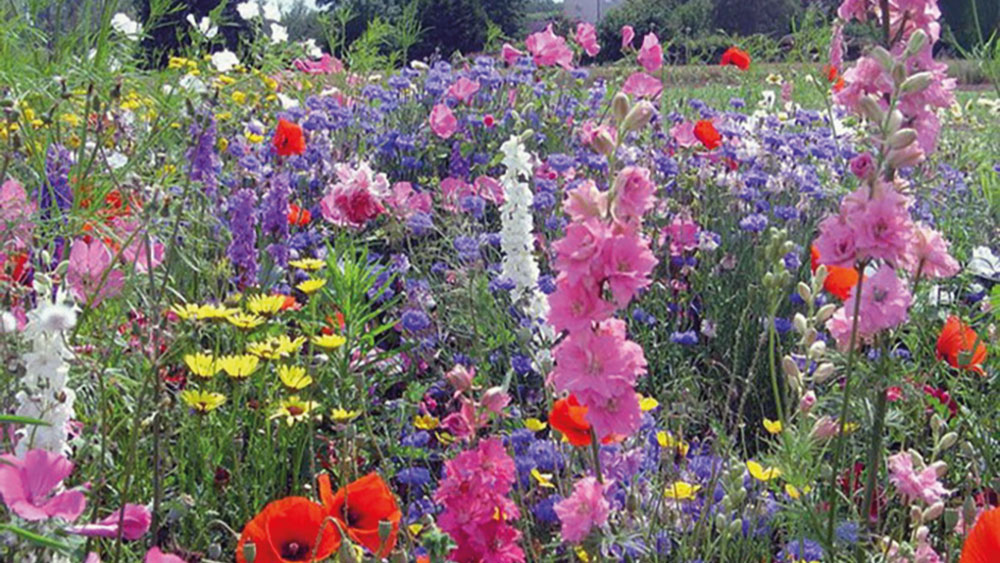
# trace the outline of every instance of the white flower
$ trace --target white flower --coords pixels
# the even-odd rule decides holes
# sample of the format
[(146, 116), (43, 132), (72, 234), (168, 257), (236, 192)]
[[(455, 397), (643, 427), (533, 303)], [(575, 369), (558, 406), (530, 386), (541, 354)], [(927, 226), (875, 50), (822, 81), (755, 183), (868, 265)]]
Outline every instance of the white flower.
[(218, 72), (225, 73), (230, 71), (237, 67), (240, 63), (239, 59), (236, 54), (224, 48), (224, 50), (211, 54), (211, 62)]
[(77, 316), (74, 309), (62, 303), (53, 304), (45, 301), (37, 310), (32, 313), (33, 321), (32, 326), (37, 329), (46, 332), (60, 332), (68, 330), (74, 327), (76, 322)]
[(535, 319), (545, 318), (548, 311), (547, 301), (537, 287), (539, 268), (535, 260), (533, 252), (535, 241), (533, 233), (534, 223), (532, 212), (533, 195), (527, 183), (522, 180), (531, 177), (531, 158), (516, 135), (512, 137), (500, 147), (504, 155), (502, 160), (506, 170), (501, 180), (505, 193), (505, 200), (500, 209), (502, 222), (500, 232), (503, 255), (502, 266), (502, 275), (512, 281), (515, 286), (512, 297), (516, 300), (526, 297), (528, 301), (526, 310)]
[(260, 7), (256, 1), (249, 1), (245, 2), (242, 2), (236, 5), (236, 9), (240, 17), (244, 20), (250, 20), (260, 16)]
[(263, 15), (265, 19), (273, 21), (279, 21), (281, 18), (281, 13), (277, 3), (270, 1), (263, 5)]
[(198, 21), (196, 21), (193, 14), (188, 14), (186, 20), (202, 35), (207, 39), (212, 39), (218, 34), (218, 27), (213, 25), (211, 19), (207, 16)]
[(323, 53), (321, 48), (317, 45), (314, 39), (310, 38), (303, 42), (302, 41), (302, 46), (307, 55), (312, 58), (317, 59), (321, 57)]
[(17, 319), (9, 312), (5, 311), (0, 314), (0, 333), (11, 333), (17, 331)]
[(111, 25), (114, 30), (124, 35), (129, 39), (136, 40), (141, 33), (141, 26), (138, 22), (134, 21), (126, 14), (119, 12), (112, 17), (111, 21)]
[(271, 23), (271, 42), (275, 44), (287, 42), (288, 36), (287, 29), (283, 26), (276, 23)]
[(429, 65), (428, 65), (422, 61), (418, 60), (414, 60), (410, 62), (411, 68), (415, 70), (422, 71), (426, 71), (430, 69)]
[(968, 271), (974, 275), (990, 279), (995, 279), (1000, 278), (1000, 257), (995, 256), (990, 248), (984, 246), (980, 246), (973, 249), (972, 256), (967, 266)]
[(192, 74), (186, 74), (180, 79), (179, 84), (183, 89), (196, 94), (204, 94), (208, 89), (204, 82)]
[(277, 93), (277, 96), (281, 104), (283, 109), (287, 110), (292, 108), (299, 107), (299, 101), (286, 95), (281, 93)]

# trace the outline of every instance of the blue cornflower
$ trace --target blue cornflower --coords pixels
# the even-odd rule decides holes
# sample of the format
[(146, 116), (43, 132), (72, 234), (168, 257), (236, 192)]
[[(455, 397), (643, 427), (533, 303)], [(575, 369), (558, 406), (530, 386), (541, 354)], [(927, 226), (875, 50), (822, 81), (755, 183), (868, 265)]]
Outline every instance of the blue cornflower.
[(698, 343), (698, 336), (696, 331), (692, 330), (686, 331), (675, 331), (670, 336), (670, 340), (671, 342), (685, 346), (691, 346)]
[(399, 471), (396, 475), (396, 480), (400, 483), (412, 487), (421, 487), (430, 482), (431, 476), (428, 469), (421, 467), (411, 467)]
[(744, 230), (752, 232), (762, 232), (767, 226), (769, 221), (766, 215), (760, 214), (751, 214), (740, 220), (739, 227)]
[(426, 329), (430, 327), (431, 323), (430, 319), (427, 314), (420, 310), (416, 309), (412, 309), (405, 311), (401, 317), (401, 323), (403, 328), (411, 332), (418, 332)]

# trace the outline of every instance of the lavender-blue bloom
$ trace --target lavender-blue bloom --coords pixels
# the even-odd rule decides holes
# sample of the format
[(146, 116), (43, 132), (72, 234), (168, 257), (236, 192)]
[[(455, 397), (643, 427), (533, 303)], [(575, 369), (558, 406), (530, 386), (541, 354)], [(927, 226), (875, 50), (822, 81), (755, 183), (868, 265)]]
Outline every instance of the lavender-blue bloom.
[(685, 346), (691, 346), (698, 343), (698, 335), (696, 331), (692, 330), (686, 331), (676, 331), (670, 334), (670, 340), (671, 342)]
[(240, 288), (250, 287), (257, 283), (258, 270), (255, 226), (257, 222), (255, 210), (256, 199), (252, 189), (241, 189), (230, 198), (228, 218), (231, 235), (231, 242), (226, 252), (235, 273), (233, 280)]
[(218, 183), (217, 177), (222, 164), (216, 152), (216, 138), (217, 132), (215, 117), (207, 113), (203, 118), (203, 124), (196, 119), (192, 124), (189, 132), (192, 138), (196, 139), (195, 143), (187, 152), (186, 156), (189, 163), (189, 176), (192, 181), (201, 183), (210, 199), (214, 199)]
[(38, 199), (38, 205), (44, 217), (48, 218), (53, 204), (61, 211), (65, 211), (71, 208), (74, 200), (72, 190), (69, 183), (69, 174), (74, 161), (72, 153), (61, 144), (53, 143), (47, 149), (45, 162), (46, 182), (39, 190)]
[(427, 314), (420, 310), (414, 309), (409, 309), (402, 314), (400, 321), (403, 328), (411, 332), (418, 332), (426, 329), (431, 326), (431, 321)]

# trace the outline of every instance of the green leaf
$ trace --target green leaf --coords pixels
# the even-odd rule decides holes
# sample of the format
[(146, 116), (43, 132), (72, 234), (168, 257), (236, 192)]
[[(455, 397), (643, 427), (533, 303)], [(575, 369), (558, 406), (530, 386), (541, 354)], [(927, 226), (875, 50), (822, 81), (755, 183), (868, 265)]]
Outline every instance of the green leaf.
[(9, 531), (31, 542), (41, 546), (66, 552), (72, 551), (71, 547), (57, 540), (43, 536), (10, 524), (0, 524), (0, 530), (4, 530)]
[(43, 426), (49, 426), (50, 424), (46, 421), (29, 417), (13, 415), (0, 414), (0, 423), (4, 423), (25, 424)]

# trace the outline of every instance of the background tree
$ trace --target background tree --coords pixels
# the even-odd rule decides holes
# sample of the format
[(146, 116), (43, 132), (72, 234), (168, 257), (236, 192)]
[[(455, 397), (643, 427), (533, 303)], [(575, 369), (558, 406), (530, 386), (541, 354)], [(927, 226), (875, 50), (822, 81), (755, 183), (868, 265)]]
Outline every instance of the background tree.
[(235, 8), (236, 2), (220, 0), (135, 0), (136, 8), (147, 36), (142, 43), (148, 65), (155, 67), (162, 67), (166, 65), (171, 55), (182, 52), (186, 45), (191, 45), (193, 29), (186, 19), (189, 14), (198, 20), (213, 14), (225, 47), (233, 51), (240, 52), (243, 38), (247, 44), (252, 42), (251, 29), (248, 23), (240, 18)]

